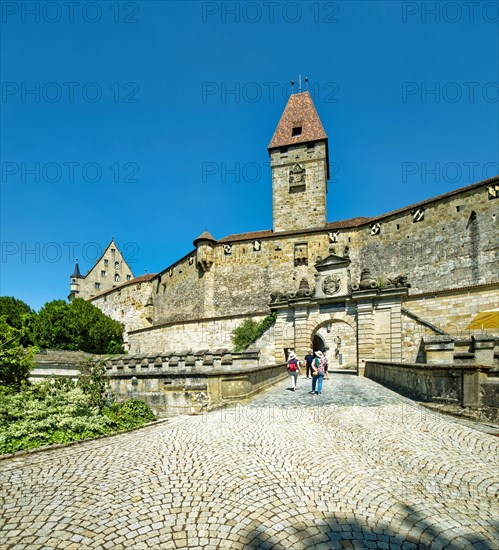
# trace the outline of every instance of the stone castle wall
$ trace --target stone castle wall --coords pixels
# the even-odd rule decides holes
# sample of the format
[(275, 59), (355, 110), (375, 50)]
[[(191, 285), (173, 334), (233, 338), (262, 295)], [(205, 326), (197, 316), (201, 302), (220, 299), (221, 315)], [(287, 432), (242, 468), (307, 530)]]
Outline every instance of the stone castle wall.
[[(342, 255), (347, 252), (351, 261), (352, 280), (358, 282), (362, 268), (369, 267), (374, 277), (381, 280), (401, 274), (406, 274), (411, 285), (410, 294), (454, 287), (497, 282), (496, 255), (497, 221), (493, 214), (496, 202), (489, 199), (485, 185), (426, 206), (423, 220), (415, 223), (411, 211), (403, 211), (385, 218), (379, 218), (380, 230), (379, 235), (371, 235), (371, 223), (348, 229), (340, 229), (332, 243), (328, 231), (293, 234), (262, 239), (260, 250), (254, 251), (252, 241), (221, 242), (213, 246), (213, 265), (209, 271), (203, 272), (187, 257), (162, 274), (160, 280), (153, 285), (154, 325), (203, 317), (247, 314), (266, 310), (271, 292), (296, 289), (301, 279), (305, 277), (313, 288), (315, 271), (314, 264), (331, 253)], [(231, 245), (230, 255), (226, 253), (226, 245)]]
[(489, 199), (487, 184), (479, 187), (427, 204), (421, 221), (413, 221), (419, 217), (416, 212), (406, 211), (376, 220), (380, 225), (379, 235), (371, 235), (371, 222), (359, 230), (357, 237), (359, 244), (359, 264), (368, 267), (375, 276), (387, 276), (398, 273), (406, 273), (412, 286), (410, 294), (440, 289), (468, 286), (498, 281), (497, 259), (498, 201)]
[[(485, 288), (481, 287), (443, 292), (437, 292), (433, 294), (409, 296), (402, 305), (405, 309), (454, 337), (468, 337), (476, 331), (467, 331), (467, 326), (479, 312), (499, 308), (499, 299), (498, 295), (499, 283)], [(423, 338), (436, 335), (436, 331), (404, 314), (402, 316), (403, 361), (415, 362), (421, 353), (420, 346)], [(499, 331), (490, 329), (485, 331), (496, 335)]]
[[(231, 345), (229, 335), (218, 337), (217, 318), (232, 319), (227, 335), (247, 316), (262, 316), (269, 312), (270, 293), (296, 290), (303, 277), (314, 287), (317, 262), (330, 254), (349, 255), (352, 282), (358, 282), (362, 268), (368, 267), (374, 277), (382, 283), (388, 278), (404, 273), (412, 286), (406, 307), (421, 317), (437, 322), (455, 323), (471, 321), (474, 311), (469, 307), (471, 303), (480, 311), (498, 306), (487, 288), (477, 289), (472, 303), (458, 291), (447, 297), (435, 297), (432, 303), (423, 293), (438, 293), (447, 288), (498, 283), (496, 264), (497, 200), (489, 199), (488, 182), (424, 204), (424, 215), (414, 209), (406, 209), (363, 223), (330, 224), (326, 229), (265, 236), (255, 248), (252, 235), (226, 238), (213, 243), (211, 268), (204, 270), (196, 260), (195, 250), (152, 279), (149, 286), (150, 297), (132, 284), (128, 290), (114, 291), (93, 301), (114, 317), (123, 321), (134, 331), (148, 327), (151, 319), (153, 328), (131, 337), (130, 342), (135, 351), (203, 348), (204, 344), (215, 347)], [(376, 333), (369, 327), (365, 332), (361, 314), (358, 328), (359, 358), (416, 360), (422, 328), (410, 318), (403, 316), (402, 325), (398, 316), (380, 310), (374, 314)], [(278, 335), (275, 349), (292, 347), (292, 341)], [(402, 341), (394, 348), (390, 339), (393, 331), (402, 332)], [(373, 231), (372, 224), (379, 223), (379, 232)]]
[(136, 330), (152, 326), (152, 317), (153, 313), (152, 306), (146, 305), (151, 302), (152, 283), (148, 281), (136, 283), (132, 283), (116, 289), (92, 299), (91, 302), (102, 310), (107, 316), (125, 324), (125, 333), (124, 338), (126, 348), (128, 344), (128, 335), (130, 331)]

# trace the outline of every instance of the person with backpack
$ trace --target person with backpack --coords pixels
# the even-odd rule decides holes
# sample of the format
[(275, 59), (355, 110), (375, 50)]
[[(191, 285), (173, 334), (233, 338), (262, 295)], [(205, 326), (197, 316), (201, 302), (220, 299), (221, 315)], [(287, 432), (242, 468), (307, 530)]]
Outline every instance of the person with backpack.
[(298, 375), (301, 374), (300, 367), (296, 354), (292, 351), (288, 355), (287, 368), (288, 372), (291, 378), (291, 387), (292, 391), (295, 391), (297, 383)]
[(309, 394), (314, 394), (321, 395), (322, 391), (322, 387), (325, 373), (325, 366), (327, 363), (326, 359), (321, 351), (319, 350), (315, 351), (316, 356), (312, 365), (313, 370), (312, 375), (312, 390)]

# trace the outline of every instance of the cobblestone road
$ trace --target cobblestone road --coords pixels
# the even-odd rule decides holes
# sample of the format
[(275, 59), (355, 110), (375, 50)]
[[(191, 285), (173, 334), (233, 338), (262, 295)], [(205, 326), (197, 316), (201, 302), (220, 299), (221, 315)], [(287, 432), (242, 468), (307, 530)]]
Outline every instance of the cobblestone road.
[(296, 392), (288, 391), (286, 380), (249, 404), (198, 416), (182, 417), (123, 435), (71, 447), (8, 459), (0, 462), (2, 509), (1, 548), (32, 549), (140, 548), (239, 549), (268, 549), (397, 548), (498, 549), (498, 463), (499, 439), (419, 407), (368, 380), (344, 374), (325, 382), (323, 396), (308, 395), (309, 382), (302, 377)]

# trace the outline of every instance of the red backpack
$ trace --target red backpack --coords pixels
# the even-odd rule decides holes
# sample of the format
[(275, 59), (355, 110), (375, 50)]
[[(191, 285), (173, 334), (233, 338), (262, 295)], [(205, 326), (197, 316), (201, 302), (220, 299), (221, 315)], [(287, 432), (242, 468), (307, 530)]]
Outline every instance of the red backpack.
[(288, 368), (290, 372), (295, 372), (298, 370), (298, 366), (296, 358), (289, 361)]

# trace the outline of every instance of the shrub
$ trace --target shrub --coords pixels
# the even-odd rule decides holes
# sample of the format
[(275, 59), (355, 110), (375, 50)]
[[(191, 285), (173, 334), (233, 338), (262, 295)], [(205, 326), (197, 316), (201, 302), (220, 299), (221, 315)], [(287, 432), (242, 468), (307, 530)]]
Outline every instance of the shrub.
[(247, 319), (238, 327), (233, 332), (231, 338), (234, 345), (234, 351), (238, 352), (248, 348), (253, 343), (257, 340), (274, 324), (277, 317), (275, 312), (265, 317), (260, 323), (258, 323), (252, 319)]
[(114, 403), (109, 407), (104, 410), (104, 414), (114, 421), (120, 429), (130, 429), (151, 421), (154, 421), (156, 418), (154, 414), (146, 403), (139, 400), (133, 399), (123, 402), (118, 402)]
[(0, 384), (16, 389), (20, 389), (22, 385), (27, 384), (30, 372), (33, 367), (33, 357), (38, 350), (33, 347), (24, 348), (21, 342), (24, 333), (23, 329), (17, 329), (9, 325), (2, 319), (0, 319)]

